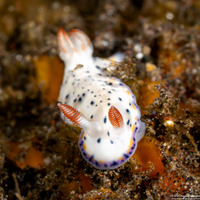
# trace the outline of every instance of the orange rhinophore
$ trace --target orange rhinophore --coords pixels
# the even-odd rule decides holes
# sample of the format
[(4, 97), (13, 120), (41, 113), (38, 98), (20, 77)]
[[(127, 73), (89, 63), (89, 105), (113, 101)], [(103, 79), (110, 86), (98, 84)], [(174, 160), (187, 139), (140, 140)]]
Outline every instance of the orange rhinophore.
[(59, 103), (58, 106), (63, 113), (65, 117), (69, 119), (69, 120), (77, 125), (80, 125), (81, 115), (79, 111), (78, 111), (74, 108), (72, 106)]
[(122, 127), (122, 126), (124, 122), (123, 123), (123, 118), (121, 114), (118, 109), (113, 106), (110, 107), (112, 108), (110, 108), (108, 113), (109, 119), (111, 123), (114, 127), (118, 128)]

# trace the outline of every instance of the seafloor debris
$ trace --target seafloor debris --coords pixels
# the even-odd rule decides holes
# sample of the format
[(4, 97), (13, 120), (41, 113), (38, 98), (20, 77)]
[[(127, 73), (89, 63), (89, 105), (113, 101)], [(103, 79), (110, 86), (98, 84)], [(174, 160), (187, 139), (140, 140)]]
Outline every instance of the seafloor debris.
[[(166, 1), (150, 0), (134, 1), (130, 0), (86, 1), (35, 1), (31, 0), (26, 2), (21, 0), (9, 1), (0, 1), (0, 26), (4, 28), (0, 30), (0, 190), (0, 199), (6, 200), (15, 199), (129, 199), (170, 199), (177, 194), (188, 198), (199, 195), (200, 175), (199, 159), (200, 111), (200, 49), (200, 4), (199, 0), (187, 1)], [(145, 137), (138, 145), (138, 152), (124, 165), (117, 170), (103, 171), (94, 169), (83, 160), (80, 154), (77, 143), (80, 130), (75, 127), (64, 125), (60, 118), (59, 112), (54, 102), (57, 98), (63, 65), (57, 58), (56, 34), (60, 26), (66, 29), (79, 28), (88, 34), (94, 42), (95, 48), (95, 56), (106, 57), (118, 51), (126, 52), (126, 59), (122, 64), (118, 65), (116, 70), (112, 72), (114, 76), (118, 77), (132, 89), (138, 100), (142, 113), (142, 119), (145, 123), (147, 128)]]

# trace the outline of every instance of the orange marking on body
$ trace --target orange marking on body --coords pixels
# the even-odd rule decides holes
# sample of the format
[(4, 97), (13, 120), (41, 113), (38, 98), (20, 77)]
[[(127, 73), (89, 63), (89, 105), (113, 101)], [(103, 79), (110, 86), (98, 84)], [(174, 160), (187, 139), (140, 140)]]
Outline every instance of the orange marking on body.
[(64, 104), (59, 103), (58, 106), (66, 118), (67, 118), (72, 122), (78, 125), (79, 125), (80, 119), (81, 119), (81, 115), (79, 111), (78, 111), (74, 108), (71, 106)]
[[(134, 104), (133, 106), (132, 104), (132, 109), (135, 110), (136, 109)], [(136, 120), (137, 122), (137, 119)]]
[(111, 81), (115, 81), (115, 79), (113, 78), (108, 79)]
[(132, 132), (133, 133), (135, 129), (135, 125), (133, 125), (131, 130)]
[(118, 158), (118, 160), (122, 160), (123, 158), (123, 156), (122, 156)]
[(82, 135), (82, 139), (84, 139), (84, 132)]
[(110, 107), (112, 108), (110, 108), (108, 113), (109, 119), (111, 123), (114, 127), (118, 128), (122, 127), (122, 126), (124, 122), (123, 123), (123, 118), (121, 114), (118, 109), (113, 106)]
[(130, 95), (131, 95), (131, 92), (130, 91), (126, 91), (127, 94)]
[(132, 146), (133, 146), (133, 139), (131, 137), (130, 142), (128, 148), (128, 153), (130, 151)]
[(101, 160), (97, 161), (101, 164), (103, 164), (105, 163)]
[(83, 147), (83, 149), (86, 150), (86, 144), (84, 142)]

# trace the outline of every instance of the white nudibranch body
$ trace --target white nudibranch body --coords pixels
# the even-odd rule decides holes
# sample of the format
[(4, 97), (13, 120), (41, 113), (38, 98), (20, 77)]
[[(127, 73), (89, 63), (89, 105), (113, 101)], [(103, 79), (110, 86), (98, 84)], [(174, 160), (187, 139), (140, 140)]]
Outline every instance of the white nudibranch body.
[[(89, 38), (81, 30), (72, 30), (67, 34), (61, 27), (58, 34), (59, 57), (65, 62), (65, 70), (63, 80), (60, 91), (58, 106), (62, 112), (61, 115), (65, 122), (77, 125), (82, 128), (79, 140), (79, 147), (82, 154), (85, 159), (96, 168), (101, 169), (113, 169), (119, 167), (124, 163), (132, 156), (136, 149), (137, 143), (145, 134), (145, 127), (144, 123), (140, 121), (141, 114), (134, 95), (132, 93), (129, 87), (116, 78), (110, 77), (104, 73), (111, 62), (108, 60), (105, 61), (99, 58), (93, 59), (92, 55), (93, 51), (93, 47)], [(119, 57), (122, 55), (115, 54)]]

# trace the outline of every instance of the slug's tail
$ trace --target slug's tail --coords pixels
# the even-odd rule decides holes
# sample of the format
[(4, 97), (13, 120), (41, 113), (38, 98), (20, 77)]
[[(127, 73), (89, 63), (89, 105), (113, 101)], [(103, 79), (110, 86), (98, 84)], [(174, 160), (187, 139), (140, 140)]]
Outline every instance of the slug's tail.
[(145, 130), (146, 128), (145, 123), (141, 121), (140, 127), (138, 131), (138, 133), (137, 131), (135, 138), (136, 136), (136, 141), (138, 142), (143, 138), (145, 134)]
[(58, 32), (58, 43), (59, 55), (61, 59), (65, 62), (65, 66), (67, 66), (68, 70), (72, 70), (79, 64), (85, 65), (89, 65), (93, 64), (92, 54), (93, 52), (93, 47), (91, 42), (87, 35), (81, 31), (76, 29), (74, 29), (67, 33), (62, 29), (64, 28), (60, 28)]

